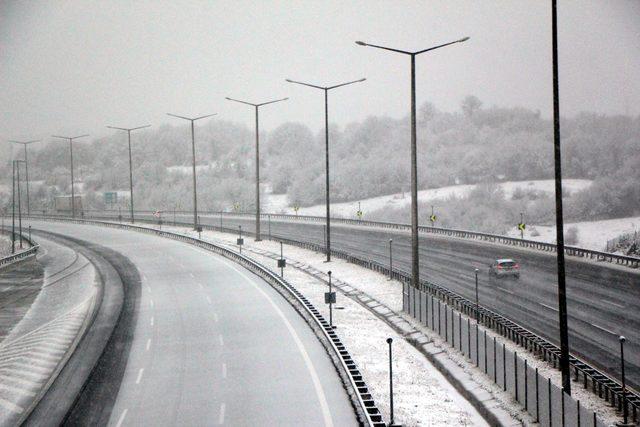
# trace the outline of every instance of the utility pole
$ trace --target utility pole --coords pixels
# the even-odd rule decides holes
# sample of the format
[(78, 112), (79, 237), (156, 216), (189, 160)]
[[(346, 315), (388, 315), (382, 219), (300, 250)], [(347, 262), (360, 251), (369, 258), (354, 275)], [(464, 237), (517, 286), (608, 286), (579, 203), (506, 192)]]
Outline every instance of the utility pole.
[(326, 262), (331, 262), (331, 256), (330, 221), (330, 191), (329, 168), (329, 136), (328, 103), (328, 92), (333, 89), (348, 85), (365, 81), (366, 77), (361, 79), (338, 84), (331, 86), (322, 86), (286, 79), (287, 82), (319, 89), (324, 91), (325, 117), (325, 160), (326, 182), (325, 186), (326, 190), (326, 255), (327, 257)]
[(194, 230), (197, 230), (198, 222), (197, 194), (196, 185), (196, 161), (195, 148), (194, 125), (195, 121), (214, 116), (218, 113), (205, 115), (200, 117), (192, 118), (181, 116), (169, 113), (167, 115), (185, 120), (190, 121), (191, 127), (192, 151), (192, 159), (193, 181), (193, 196), (194, 218)]
[(556, 220), (557, 253), (558, 297), (558, 306), (560, 333), (560, 342), (561, 352), (560, 365), (563, 389), (567, 394), (571, 395), (571, 383), (569, 359), (568, 325), (567, 318), (566, 284), (565, 277), (563, 206), (562, 193), (561, 150), (560, 127), (558, 61), (557, 11), (557, 0), (552, 0), (552, 42), (553, 72), (553, 108), (554, 118), (553, 122), (554, 138), (555, 182)]
[(27, 215), (30, 215), (30, 206), (29, 183), (28, 164), (27, 145), (32, 143), (39, 142), (41, 140), (22, 141), (10, 140), (9, 142), (23, 145), (24, 149), (25, 173), (26, 184), (27, 210)]
[(236, 102), (254, 107), (255, 111), (255, 150), (256, 174), (255, 172), (256, 180), (256, 212), (255, 241), (261, 241), (260, 228), (260, 189), (259, 184), (260, 180), (259, 159), (259, 107), (266, 105), (288, 100), (288, 97), (269, 101), (257, 104), (227, 97), (226, 98), (227, 100)]
[(142, 126), (133, 128), (124, 128), (109, 126), (106, 127), (109, 128), (119, 130), (126, 131), (128, 136), (128, 142), (129, 164), (130, 191), (130, 211), (131, 223), (134, 224), (134, 198), (133, 193), (132, 162), (131, 139), (131, 131), (150, 127), (151, 125)]
[(454, 44), (467, 41), (469, 37), (464, 38), (451, 42), (421, 50), (412, 52), (367, 43), (360, 41), (356, 41), (356, 44), (394, 52), (410, 56), (411, 64), (411, 169), (411, 223), (412, 245), (412, 284), (416, 289), (419, 284), (419, 252), (418, 248), (419, 244), (418, 235), (418, 211), (417, 188), (417, 142), (416, 119), (416, 81), (415, 64), (416, 56), (421, 54)]
[(73, 146), (72, 144), (73, 140), (89, 136), (90, 135), (82, 135), (73, 137), (59, 136), (53, 135), (54, 138), (64, 139), (69, 141), (70, 155), (71, 180), (71, 202), (72, 218), (75, 218), (75, 202), (74, 181), (73, 155)]

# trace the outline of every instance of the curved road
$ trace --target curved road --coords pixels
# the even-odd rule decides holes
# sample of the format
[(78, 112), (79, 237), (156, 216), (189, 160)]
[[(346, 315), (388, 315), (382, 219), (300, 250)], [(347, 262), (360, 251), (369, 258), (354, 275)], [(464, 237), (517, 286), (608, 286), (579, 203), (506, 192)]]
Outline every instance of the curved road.
[(48, 223), (32, 221), (32, 227), (101, 245), (121, 253), (137, 266), (141, 279), (140, 295), (129, 354), (121, 354), (127, 364), (123, 378), (104, 378), (104, 386), (118, 391), (109, 419), (109, 425), (290, 425), (323, 426), (357, 424), (351, 403), (326, 352), (306, 323), (282, 297), (261, 279), (225, 259), (189, 245), (148, 235), (93, 226)]
[[(458, 293), (471, 300), (475, 299), (474, 269), (479, 268), (479, 298), (481, 304), (503, 315), (558, 345), (557, 279), (555, 254), (503, 245), (457, 238), (443, 237), (420, 233), (420, 276)], [(627, 383), (636, 388), (640, 388), (640, 275), (638, 271), (605, 263), (594, 263), (567, 256), (566, 261), (568, 307), (571, 352), (617, 378), (620, 378), (619, 346), (618, 335), (626, 335), (625, 352)], [(388, 263), (389, 239), (393, 239), (393, 266), (410, 272), (411, 249), (409, 232), (334, 224), (332, 228), (332, 248), (347, 251), (357, 256)], [(324, 223), (272, 220), (270, 228), (273, 236), (324, 244)], [(521, 276), (520, 280), (488, 278), (488, 264), (499, 258), (514, 258), (521, 264)], [(242, 224), (243, 230), (255, 231), (255, 219), (223, 217), (223, 226), (234, 228)], [(220, 225), (220, 217), (201, 215), (202, 224)], [(263, 240), (268, 238), (269, 223), (263, 219), (261, 226)], [(179, 216), (179, 220), (190, 222), (189, 216)]]

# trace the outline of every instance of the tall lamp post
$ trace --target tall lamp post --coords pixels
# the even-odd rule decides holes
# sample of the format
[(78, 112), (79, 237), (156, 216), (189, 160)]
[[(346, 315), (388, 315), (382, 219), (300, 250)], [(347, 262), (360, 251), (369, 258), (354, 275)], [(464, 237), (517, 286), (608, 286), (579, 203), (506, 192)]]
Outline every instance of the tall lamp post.
[(418, 217), (417, 194), (417, 153), (416, 130), (416, 89), (415, 60), (417, 55), (438, 49), (450, 45), (467, 41), (470, 37), (466, 37), (455, 41), (413, 52), (375, 45), (356, 40), (356, 44), (385, 50), (403, 54), (410, 56), (411, 60), (411, 220), (412, 242), (412, 286), (417, 287), (419, 283), (419, 263), (418, 240)]
[(553, 112), (555, 176), (556, 231), (557, 245), (558, 304), (561, 355), (560, 362), (563, 389), (567, 394), (571, 395), (571, 380), (569, 360), (568, 326), (567, 317), (567, 305), (566, 296), (564, 234), (562, 189), (561, 154), (559, 101), (558, 66), (557, 8), (556, 0), (552, 0), (552, 49), (553, 67)]
[(130, 209), (131, 223), (134, 224), (134, 203), (133, 190), (132, 167), (132, 163), (131, 140), (131, 133), (132, 131), (150, 127), (151, 125), (142, 126), (133, 128), (123, 128), (111, 126), (107, 126), (107, 128), (118, 130), (126, 131), (128, 136), (128, 148), (129, 158), (130, 192)]
[(69, 141), (70, 154), (71, 176), (71, 201), (72, 217), (75, 218), (75, 197), (74, 188), (73, 155), (73, 146), (72, 144), (73, 140), (89, 136), (90, 135), (83, 135), (72, 137), (63, 136), (59, 136), (53, 135), (54, 138), (64, 139)]
[(193, 182), (193, 196), (194, 218), (194, 230), (197, 230), (198, 225), (197, 204), (196, 175), (195, 145), (194, 130), (194, 123), (195, 121), (214, 116), (218, 113), (210, 114), (194, 118), (190, 118), (169, 113), (167, 115), (185, 120), (191, 121), (192, 156)]
[(27, 145), (32, 144), (30, 143), (40, 142), (40, 140), (22, 141), (10, 140), (9, 142), (18, 144), (22, 144), (24, 148), (25, 174), (26, 183), (27, 211), (27, 215), (31, 214), (30, 213), (30, 205), (29, 186), (28, 163), (27, 149)]
[(255, 241), (261, 241), (260, 228), (260, 192), (259, 183), (260, 179), (259, 172), (259, 107), (266, 105), (288, 100), (288, 97), (269, 101), (257, 104), (227, 97), (224, 99), (236, 102), (251, 106), (255, 108), (255, 136), (256, 144), (255, 148), (256, 152), (256, 226)]
[(333, 89), (365, 81), (367, 79), (363, 78), (358, 80), (343, 83), (327, 87), (286, 79), (287, 82), (319, 89), (324, 91), (325, 109), (325, 156), (326, 178), (326, 248), (327, 262), (330, 262), (331, 258), (330, 245), (330, 195), (329, 172), (329, 141), (328, 118), (328, 92)]

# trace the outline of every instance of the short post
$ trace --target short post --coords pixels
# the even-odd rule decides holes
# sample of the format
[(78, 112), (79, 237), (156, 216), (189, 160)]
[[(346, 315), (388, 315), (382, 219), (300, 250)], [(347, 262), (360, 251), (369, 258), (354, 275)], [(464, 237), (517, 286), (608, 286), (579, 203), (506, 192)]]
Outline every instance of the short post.
[(328, 271), (329, 280), (328, 283), (329, 287), (329, 291), (325, 296), (325, 302), (329, 304), (329, 317), (330, 323), (329, 321), (330, 327), (331, 329), (335, 329), (332, 322), (332, 306), (335, 301), (335, 295), (332, 291), (332, 272)]
[(389, 346), (389, 376), (390, 398), (390, 421), (389, 426), (391, 427), (396, 426), (394, 419), (394, 414), (393, 391), (393, 384), (392, 361), (392, 346), (393, 338), (387, 338), (387, 342)]
[(393, 261), (392, 254), (392, 244), (393, 240), (391, 239), (389, 239), (389, 280), (392, 280), (392, 270), (393, 266), (392, 259)]
[(203, 230), (203, 229), (202, 225), (199, 224), (197, 225), (198, 239), (201, 240), (201, 234)]
[(523, 214), (521, 211), (520, 216), (520, 226), (519, 226), (521, 234), (521, 239), (524, 239), (524, 221)]
[(30, 240), (31, 242), (31, 228), (32, 228), (30, 224), (28, 227), (29, 242)]
[(223, 224), (223, 214), (221, 210), (220, 215), (220, 226), (222, 232)]
[(271, 242), (271, 216), (272, 215), (268, 214), (268, 231), (269, 239)]
[(552, 401), (552, 395), (551, 380), (552, 379), (548, 378), (547, 386), (548, 392), (548, 399), (549, 419), (549, 426), (551, 427), (553, 426), (553, 422)]
[(286, 262), (283, 256), (283, 243), (281, 242), (280, 241), (281, 257), (278, 261), (278, 266), (281, 270), (281, 276), (283, 279), (283, 272), (285, 265), (286, 267)]
[(242, 232), (242, 226), (239, 225), (239, 236), (237, 240), (237, 244), (239, 247), (239, 253), (242, 254), (242, 247), (243, 243)]

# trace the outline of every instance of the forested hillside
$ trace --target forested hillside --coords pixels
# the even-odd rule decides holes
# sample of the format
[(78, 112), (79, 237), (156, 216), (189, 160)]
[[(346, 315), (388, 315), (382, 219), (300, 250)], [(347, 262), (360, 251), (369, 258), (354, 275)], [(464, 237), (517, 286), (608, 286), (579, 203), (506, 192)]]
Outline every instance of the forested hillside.
[[(420, 106), (418, 117), (418, 151), (419, 187), (423, 189), (455, 184), (468, 184), (512, 180), (548, 179), (553, 177), (552, 125), (537, 112), (522, 108), (484, 107), (476, 97), (470, 96), (462, 100), (460, 112), (441, 112), (429, 102)], [(571, 198), (566, 214), (571, 217), (610, 217), (640, 213), (640, 191), (636, 185), (640, 180), (640, 117), (608, 116), (584, 113), (561, 122), (565, 178), (587, 178), (596, 180), (591, 188)], [(342, 128), (330, 126), (332, 201), (346, 201), (409, 190), (409, 118), (400, 120), (374, 116)], [(247, 211), (254, 207), (254, 133), (248, 126), (214, 119), (196, 127), (199, 203), (203, 209), (231, 209), (235, 202)], [(136, 207), (142, 209), (191, 209), (191, 170), (175, 166), (191, 166), (190, 128), (165, 124), (132, 135)], [(304, 206), (322, 202), (324, 198), (324, 131), (314, 133), (303, 123), (286, 123), (261, 136), (261, 167), (263, 182), (269, 184), (275, 193), (288, 193), (290, 201)], [(126, 133), (121, 132), (96, 140), (74, 142), (74, 162), (78, 181), (83, 183), (86, 208), (103, 208), (102, 191), (128, 190), (128, 165)], [(63, 140), (32, 145), (30, 149), (30, 179), (43, 180), (46, 185), (33, 187), (33, 206), (50, 205), (53, 195), (69, 192), (69, 148)], [(478, 201), (491, 199), (497, 203), (492, 209), (499, 209), (501, 198), (489, 187), (484, 187), (467, 202), (451, 201), (476, 206), (489, 205)], [(554, 200), (543, 198), (528, 206), (540, 218), (550, 218)], [(3, 185), (10, 185), (10, 163), (4, 146), (2, 169)], [(2, 204), (6, 206), (8, 195), (5, 188)], [(454, 208), (461, 212), (464, 206)]]

